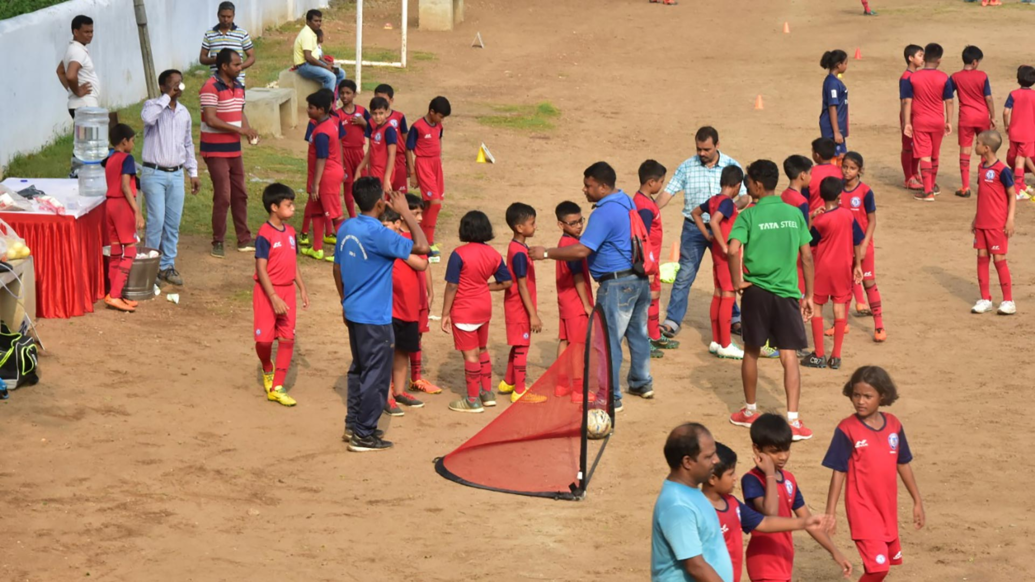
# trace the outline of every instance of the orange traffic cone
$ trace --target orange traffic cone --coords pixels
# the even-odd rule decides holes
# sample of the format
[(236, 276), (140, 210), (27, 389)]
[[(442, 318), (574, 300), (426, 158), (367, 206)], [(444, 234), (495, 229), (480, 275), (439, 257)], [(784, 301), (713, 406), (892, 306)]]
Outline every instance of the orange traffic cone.
[(680, 254), (679, 243), (678, 241), (674, 241), (672, 245), (669, 257), (669, 262), (678, 262)]
[(758, 95), (755, 102), (754, 109), (757, 110), (763, 110), (764, 108), (763, 100), (761, 95)]
[(855, 60), (862, 60), (861, 49), (857, 47), (854, 57)]
[(787, 22), (785, 22), (783, 26), (783, 33), (785, 34), (789, 34), (790, 32), (789, 23)]

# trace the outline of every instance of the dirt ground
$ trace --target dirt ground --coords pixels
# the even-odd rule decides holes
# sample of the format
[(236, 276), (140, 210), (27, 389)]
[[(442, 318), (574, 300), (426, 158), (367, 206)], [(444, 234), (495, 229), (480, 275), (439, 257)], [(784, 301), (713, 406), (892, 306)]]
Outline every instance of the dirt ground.
[[(918, 533), (909, 526), (910, 500), (900, 486), (902, 541), (906, 560), (894, 580), (1032, 580), (1033, 527), (1023, 510), (1030, 463), (1022, 447), (1034, 441), (1027, 415), (1035, 366), (1024, 338), (1033, 331), (1032, 204), (1020, 204), (1011, 254), (1019, 316), (969, 315), (977, 294), (969, 228), (975, 201), (957, 199), (956, 141), (950, 136), (943, 147), (942, 195), (936, 204), (916, 204), (900, 186), (896, 88), (904, 44), (940, 41), (946, 46), (945, 69), (955, 71), (965, 41), (981, 45), (998, 106), (1013, 87), (1018, 47), (1028, 46), (1033, 15), (1013, 4), (994, 11), (955, 1), (901, 0), (887, 6), (875, 0), (880, 18), (862, 19), (857, 1), (693, 2), (670, 9), (639, 0), (549, 1), (468, 0), (466, 22), (454, 34), (412, 32), (411, 49), (437, 54), (437, 61), (399, 79), (397, 106), (415, 120), (433, 95), (449, 95), (455, 114), (448, 120), (445, 160), (449, 193), (440, 233), (447, 249), (454, 245), (457, 220), (468, 208), (486, 209), (498, 228), (495, 246), (505, 249), (504, 207), (516, 199), (534, 204), (541, 212), (536, 243), (552, 244), (558, 237), (552, 209), (563, 198), (584, 202), (580, 188), (582, 168), (602, 158), (617, 167), (621, 186), (634, 192), (637, 164), (651, 156), (673, 169), (693, 152), (693, 131), (706, 123), (720, 129), (722, 150), (742, 162), (806, 152), (817, 130), (823, 50), (862, 48), (846, 75), (852, 110), (850, 146), (864, 154), (880, 211), (876, 245), (889, 339), (883, 346), (871, 343), (872, 320), (852, 317), (841, 371), (803, 371), (802, 415), (817, 437), (794, 447), (791, 464), (812, 511), (822, 511), (830, 473), (819, 465), (836, 422), (853, 411), (839, 389), (856, 365), (879, 364), (891, 370), (903, 397), (892, 409), (907, 426), (929, 525)], [(751, 448), (747, 433), (725, 420), (742, 402), (738, 364), (707, 355), (710, 262), (694, 284), (682, 348), (653, 363), (656, 397), (651, 402), (630, 398), (584, 503), (556, 502), (474, 490), (447, 481), (434, 473), (432, 460), (455, 448), (498, 414), (457, 415), (445, 408), (451, 392), (427, 398), (428, 406), (382, 424), (397, 447), (387, 454), (350, 455), (341, 440), (348, 344), (328, 265), (302, 263), (314, 305), (299, 317), (295, 364), (288, 379), (299, 406), (287, 410), (264, 400), (250, 336), (253, 261), (241, 254), (211, 260), (203, 237), (183, 241), (179, 268), (187, 281), (178, 306), (159, 299), (130, 316), (107, 311), (68, 321), (44, 321), (39, 328), (48, 346), (41, 385), (16, 392), (0, 409), (0, 530), (3, 540), (0, 580), (95, 580), (646, 580), (649, 576), (651, 508), (667, 470), (660, 450), (666, 433), (680, 421), (701, 421), (746, 459)], [(532, 104), (548, 100), (563, 111), (555, 130), (538, 134), (486, 128), (474, 119), (495, 104)], [(557, 326), (552, 264), (540, 265), (539, 305), (546, 327), (530, 353), (531, 378), (553, 362)], [(433, 331), (425, 340), (429, 377), (454, 391), (462, 390), (462, 364), (447, 335)], [(797, 581), (835, 580), (838, 572), (826, 554), (805, 535), (798, 535)], [(784, 407), (778, 362), (763, 362), (759, 405), (773, 410)], [(491, 342), (497, 374), (506, 362), (501, 307), (497, 305)], [(678, 200), (663, 212), (668, 246), (682, 222)], [(837, 543), (861, 570), (844, 523), (843, 504)], [(477, 144), (490, 144), (498, 164), (475, 165)], [(375, 27), (370, 43), (390, 47), (393, 36)], [(484, 51), (467, 46), (479, 30), (487, 45)], [(766, 100), (763, 112), (751, 109), (758, 93)]]

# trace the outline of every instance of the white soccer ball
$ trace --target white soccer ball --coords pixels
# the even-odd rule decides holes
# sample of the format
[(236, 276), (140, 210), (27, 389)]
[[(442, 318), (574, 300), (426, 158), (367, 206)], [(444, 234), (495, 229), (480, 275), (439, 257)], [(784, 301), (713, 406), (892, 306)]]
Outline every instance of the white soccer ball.
[(587, 435), (589, 439), (602, 439), (610, 434), (612, 426), (610, 417), (606, 411), (601, 409), (590, 409), (587, 415)]

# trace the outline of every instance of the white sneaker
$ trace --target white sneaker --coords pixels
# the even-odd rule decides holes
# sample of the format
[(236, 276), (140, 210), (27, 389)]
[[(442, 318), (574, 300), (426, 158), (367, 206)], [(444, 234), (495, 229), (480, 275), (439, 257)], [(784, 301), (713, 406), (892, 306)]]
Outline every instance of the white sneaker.
[(1016, 195), (1016, 200), (1020, 201), (1031, 200), (1032, 198), (1031, 194), (1027, 190), (1023, 191), (1019, 191)]
[(716, 354), (718, 357), (723, 358), (741, 360), (744, 356), (744, 351), (734, 343), (732, 341), (729, 346), (719, 348)]
[(1000, 315), (1012, 315), (1016, 314), (1016, 307), (1014, 301), (1002, 301), (999, 306), (997, 313)]
[[(993, 311), (994, 307), (993, 303), (989, 300), (981, 299), (976, 302), (976, 303), (972, 308), (971, 312), (975, 314), (979, 314), (986, 313)], [(1011, 304), (1012, 307), (1012, 301)]]
[(716, 354), (721, 348), (720, 344), (718, 342), (712, 341), (709, 345), (709, 353), (714, 354)]

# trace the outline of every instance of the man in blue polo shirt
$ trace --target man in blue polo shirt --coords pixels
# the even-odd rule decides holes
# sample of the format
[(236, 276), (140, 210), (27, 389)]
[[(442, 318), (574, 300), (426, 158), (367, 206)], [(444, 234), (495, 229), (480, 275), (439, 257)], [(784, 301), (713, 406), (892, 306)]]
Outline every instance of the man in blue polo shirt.
[(632, 249), (629, 211), (636, 209), (633, 201), (624, 191), (615, 189), (616, 173), (607, 162), (597, 162), (585, 170), (583, 192), (595, 208), (578, 243), (560, 248), (533, 247), (528, 253), (535, 261), (548, 258), (560, 261), (577, 261), (587, 257), (591, 276), (598, 282), (597, 302), (603, 309), (609, 334), (612, 363), (612, 386), (615, 397), (615, 411), (622, 410), (622, 397), (619, 381), (619, 372), (622, 360), (621, 342), (624, 337), (628, 341), (631, 363), (628, 378), (629, 393), (650, 399), (654, 395), (649, 366), (650, 345), (647, 330), (647, 313), (651, 299), (648, 279), (632, 272)]
[(348, 450), (355, 452), (382, 451), (392, 447), (392, 443), (383, 439), (383, 433), (377, 429), (377, 422), (385, 405), (390, 384), (395, 341), (392, 323), (392, 271), (395, 259), (407, 259), (412, 254), (428, 254), (430, 250), (427, 240), (410, 210), (405, 196), (396, 192), (392, 196), (392, 208), (399, 213), (414, 237), (412, 241), (384, 227), (378, 218), (386, 208), (380, 179), (371, 177), (356, 180), (353, 195), (362, 214), (345, 222), (338, 231), (334, 260), (334, 281), (343, 305), (343, 318), (348, 329), (352, 361), (347, 376), (348, 391), (345, 436), (349, 441)]

